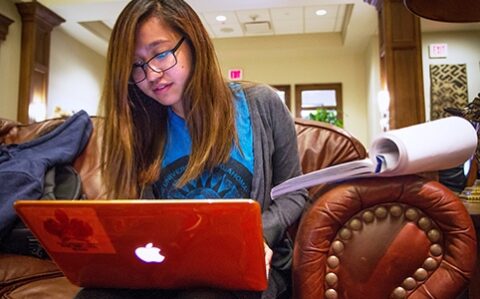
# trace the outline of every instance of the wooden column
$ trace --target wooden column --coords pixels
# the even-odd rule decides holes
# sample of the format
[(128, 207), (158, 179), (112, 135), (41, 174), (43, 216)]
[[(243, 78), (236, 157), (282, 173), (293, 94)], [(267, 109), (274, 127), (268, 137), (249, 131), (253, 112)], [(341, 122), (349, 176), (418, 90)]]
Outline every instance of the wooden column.
[(379, 29), (381, 80), (382, 88), (387, 89), (390, 95), (390, 129), (399, 128), (423, 122), (425, 121), (425, 112), (423, 86), (422, 55), (420, 22), (419, 18), (411, 13), (404, 5), (402, 0), (364, 0), (364, 1), (377, 7), (378, 15)]
[(46, 105), (48, 82), (49, 66), (50, 44), (51, 30), (65, 20), (38, 2), (22, 2), (16, 3), (17, 9), (21, 15), (22, 21), (21, 59), (20, 72), (18, 112), (17, 119), (23, 123), (28, 123), (33, 120), (29, 115), (29, 106), (33, 103), (39, 105)]
[(0, 44), (5, 40), (8, 33), (8, 28), (11, 23), (14, 21), (5, 16), (1, 14), (0, 15)]

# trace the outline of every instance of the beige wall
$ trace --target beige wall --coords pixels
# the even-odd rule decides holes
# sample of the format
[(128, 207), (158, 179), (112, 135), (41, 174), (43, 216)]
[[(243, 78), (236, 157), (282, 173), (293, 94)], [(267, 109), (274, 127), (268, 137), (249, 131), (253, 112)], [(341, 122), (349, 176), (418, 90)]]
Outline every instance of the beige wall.
[(367, 141), (364, 145), (369, 146), (374, 137), (381, 133), (380, 120), (380, 114), (378, 104), (377, 102), (378, 94), (381, 88), (380, 79), (380, 65), (379, 42), (378, 36), (372, 36), (365, 55), (366, 57), (366, 63), (367, 67), (365, 76), (367, 81), (367, 96), (368, 100), (367, 109), (368, 120)]
[[(243, 79), (271, 84), (292, 84), (292, 97), (294, 92), (293, 85), (299, 83), (322, 83), (341, 82), (343, 86), (344, 127), (365, 144), (369, 139), (368, 127), (369, 119), (368, 115), (367, 80), (366, 76), (368, 60), (364, 57), (372, 54), (345, 49), (341, 45), (340, 35), (327, 35), (286, 36), (239, 39), (216, 39), (214, 42), (224, 74), (231, 68), (242, 68), (245, 75)], [(60, 30), (55, 29), (52, 33), (52, 40), (48, 105), (47, 113), (50, 117), (55, 106), (60, 106), (67, 111), (76, 111), (84, 109), (91, 114), (96, 114), (104, 73), (104, 57), (100, 56), (74, 40)]]
[(52, 32), (51, 45), (49, 87), (47, 111), (47, 116), (51, 117), (56, 106), (67, 112), (76, 112), (83, 109), (91, 115), (96, 115), (102, 88), (105, 70), (105, 58), (85, 46), (65, 33), (60, 29), (56, 29)]
[[(424, 33), (422, 37), (423, 75), (424, 79), (424, 88), (426, 111), (426, 119), (430, 120), (430, 87), (431, 89), (429, 69), (431, 64), (466, 64), (467, 68), (468, 102), (472, 101), (477, 94), (480, 93), (480, 33), (477, 31), (461, 32)], [(445, 58), (429, 58), (429, 45), (436, 43), (446, 43), (448, 46), (448, 56)]]
[(9, 27), (9, 32), (6, 38), (6, 40), (0, 43), (0, 118), (5, 118), (15, 120), (17, 119), (17, 115), (19, 80), (20, 49), (21, 43), (21, 19), (14, 4), (9, 1), (0, 0), (0, 13), (14, 21)]
[[(47, 117), (53, 116), (53, 110), (55, 106), (60, 106), (67, 112), (77, 111), (84, 108), (89, 114), (96, 114), (102, 86), (104, 74), (105, 58), (98, 54), (64, 33), (60, 27), (55, 27), (51, 34), (50, 71), (49, 78), (49, 90), (47, 98)], [(0, 46), (0, 118), (17, 119), (19, 75), (21, 44), (21, 19), (14, 4), (9, 1), (0, 0), (0, 13), (15, 21), (9, 27), (9, 32), (6, 39)]]
[(347, 49), (342, 46), (340, 35), (334, 34), (323, 35), (317, 34), (299, 35), (264, 37), (254, 37), (238, 39), (216, 39), (214, 42), (225, 77), (229, 68), (241, 68), (244, 72), (244, 80), (274, 84), (290, 84), (294, 96), (294, 85), (300, 83), (332, 83), (341, 82), (343, 89), (343, 100), (344, 124), (346, 129), (363, 142), (367, 142), (367, 126), (368, 120), (367, 113), (366, 66), (365, 52), (354, 49)]

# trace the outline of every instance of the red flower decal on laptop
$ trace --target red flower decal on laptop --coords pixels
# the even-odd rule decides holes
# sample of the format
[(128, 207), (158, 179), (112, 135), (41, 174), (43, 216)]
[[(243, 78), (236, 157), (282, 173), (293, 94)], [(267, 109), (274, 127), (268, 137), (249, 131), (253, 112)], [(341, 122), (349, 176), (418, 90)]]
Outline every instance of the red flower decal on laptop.
[(78, 218), (72, 218), (70, 219), (67, 213), (61, 209), (56, 209), (54, 213), (54, 218), (49, 218), (44, 221), (44, 229), (51, 234), (59, 238), (59, 242), (60, 246), (70, 248), (76, 251), (85, 251), (91, 248), (96, 248), (96, 244), (89, 240), (93, 235), (93, 228), (85, 221)]

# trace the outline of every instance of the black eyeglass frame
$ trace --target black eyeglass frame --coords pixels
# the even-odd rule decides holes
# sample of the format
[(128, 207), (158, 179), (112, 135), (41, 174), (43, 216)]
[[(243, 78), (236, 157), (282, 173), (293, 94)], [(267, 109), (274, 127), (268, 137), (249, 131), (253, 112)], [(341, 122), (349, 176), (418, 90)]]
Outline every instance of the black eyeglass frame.
[[(186, 38), (182, 37), (179, 41), (172, 49), (164, 51), (160, 53), (156, 54), (145, 62), (140, 63), (142, 64), (135, 65), (135, 63), (132, 69), (132, 73), (135, 68), (140, 68), (142, 69), (144, 74), (144, 78), (141, 80), (137, 81), (133, 81), (133, 76), (131, 75), (130, 77), (129, 84), (137, 84), (142, 82), (147, 78), (146, 67), (147, 67), (151, 70), (156, 73), (162, 73), (169, 70), (174, 67), (175, 67), (178, 61), (177, 62), (177, 57), (175, 53), (180, 47), (182, 45)], [(165, 55), (166, 54), (172, 54), (174, 58), (175, 62), (173, 65), (165, 69), (158, 70), (158, 71), (150, 66), (150, 62), (156, 58), (161, 55)]]

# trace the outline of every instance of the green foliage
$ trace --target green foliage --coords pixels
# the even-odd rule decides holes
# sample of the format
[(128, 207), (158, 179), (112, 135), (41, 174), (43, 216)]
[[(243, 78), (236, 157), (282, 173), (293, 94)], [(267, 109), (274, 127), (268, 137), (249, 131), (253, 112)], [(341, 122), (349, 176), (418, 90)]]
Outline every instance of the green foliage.
[(310, 113), (309, 118), (312, 120), (324, 122), (343, 128), (343, 122), (337, 118), (337, 114), (335, 110), (327, 110), (322, 108), (318, 108), (315, 113)]

